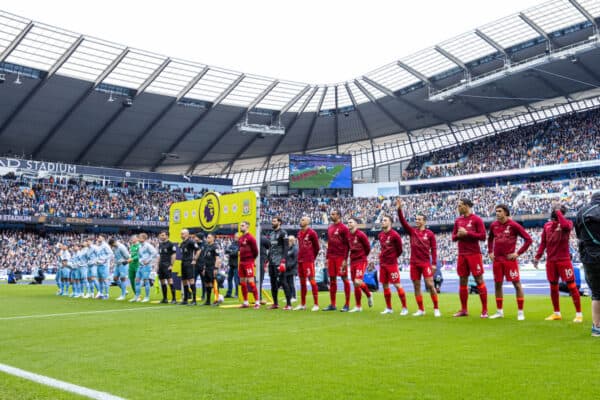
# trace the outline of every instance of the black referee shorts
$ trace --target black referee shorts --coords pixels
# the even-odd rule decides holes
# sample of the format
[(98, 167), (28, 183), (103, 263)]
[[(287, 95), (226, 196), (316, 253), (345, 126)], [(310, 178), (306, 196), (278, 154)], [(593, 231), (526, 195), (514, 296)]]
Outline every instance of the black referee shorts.
[(181, 270), (181, 277), (183, 280), (187, 280), (194, 279), (194, 271), (193, 264), (191, 263), (182, 263)]
[(160, 280), (171, 279), (172, 277), (171, 272), (169, 269), (169, 265), (165, 265), (165, 266), (160, 265), (158, 269), (158, 277)]
[(204, 270), (203, 281), (206, 284), (212, 284), (215, 278), (215, 267), (213, 266), (206, 266)]

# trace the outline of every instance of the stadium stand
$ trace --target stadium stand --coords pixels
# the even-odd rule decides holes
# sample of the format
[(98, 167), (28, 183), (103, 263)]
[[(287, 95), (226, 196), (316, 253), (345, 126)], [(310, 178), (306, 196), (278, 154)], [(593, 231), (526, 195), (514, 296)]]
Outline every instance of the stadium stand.
[(600, 155), (600, 133), (598, 127), (600, 123), (600, 110), (595, 110), (584, 113), (568, 115), (543, 123), (516, 129), (512, 131), (503, 133), (501, 137), (493, 136), (432, 153), (430, 155), (414, 157), (403, 174), (403, 179), (444, 177), (538, 166), (592, 160), (598, 159)]

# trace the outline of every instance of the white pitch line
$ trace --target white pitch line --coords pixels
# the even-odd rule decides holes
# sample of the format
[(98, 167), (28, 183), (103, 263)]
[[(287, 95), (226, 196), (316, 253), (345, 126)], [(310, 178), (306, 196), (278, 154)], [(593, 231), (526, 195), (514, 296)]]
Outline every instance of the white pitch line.
[(73, 384), (23, 370), (0, 363), (0, 371), (47, 386), (53, 387), (65, 391), (73, 393), (93, 399), (100, 400), (124, 400), (126, 399), (104, 392), (98, 391)]
[(7, 320), (29, 319), (40, 318), (55, 317), (60, 316), (83, 315), (90, 314), (111, 313), (120, 312), (135, 311), (139, 311), (155, 309), (169, 309), (172, 307), (156, 306), (150, 306), (152, 307), (134, 308), (119, 309), (103, 310), (92, 311), (76, 312), (66, 313), (44, 314), (39, 314), (20, 316), (4, 317), (0, 317), (0, 321)]

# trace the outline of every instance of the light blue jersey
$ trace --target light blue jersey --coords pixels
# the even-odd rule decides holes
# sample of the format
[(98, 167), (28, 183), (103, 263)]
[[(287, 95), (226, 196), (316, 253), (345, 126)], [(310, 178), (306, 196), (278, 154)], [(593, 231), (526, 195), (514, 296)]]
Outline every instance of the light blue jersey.
[(98, 267), (98, 277), (100, 280), (104, 280), (108, 278), (109, 267), (110, 261), (113, 257), (113, 253), (109, 246), (106, 242), (102, 242), (101, 244), (96, 246), (95, 251), (96, 260), (96, 264)]
[(145, 242), (141, 243), (138, 251), (140, 266), (136, 273), (136, 299), (139, 298), (140, 292), (141, 282), (143, 279), (146, 293), (146, 297), (143, 301), (148, 301), (150, 296), (150, 285), (149, 280), (152, 269), (152, 265), (158, 256), (157, 250), (146, 240)]
[(128, 262), (130, 258), (130, 254), (126, 247), (122, 243), (118, 242), (112, 249), (114, 257), (114, 278), (126, 278), (128, 275)]

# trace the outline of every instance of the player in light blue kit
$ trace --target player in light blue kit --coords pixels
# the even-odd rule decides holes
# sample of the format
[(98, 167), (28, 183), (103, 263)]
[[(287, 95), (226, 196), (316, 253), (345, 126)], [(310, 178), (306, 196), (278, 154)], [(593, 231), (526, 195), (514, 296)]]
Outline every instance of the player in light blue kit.
[(140, 244), (138, 253), (140, 266), (137, 272), (135, 282), (135, 297), (129, 301), (134, 302), (139, 301), (142, 280), (144, 284), (146, 296), (141, 302), (149, 302), (150, 298), (150, 274), (152, 270), (152, 267), (158, 256), (158, 251), (149, 243), (147, 234), (141, 232), (138, 236)]
[(72, 252), (72, 257), (70, 261), (71, 271), (71, 279), (72, 293), (70, 297), (75, 298), (81, 297), (81, 272), (80, 274), (81, 267), (80, 252), (80, 248), (78, 244), (73, 244), (71, 248)]
[(78, 254), (80, 269), (79, 274), (80, 272), (80, 281), (81, 289), (80, 293), (82, 298), (87, 298), (89, 293), (88, 270), (88, 246), (86, 241), (83, 241), (79, 247), (80, 247)]
[(125, 300), (127, 292), (127, 280), (130, 258), (131, 260), (130, 254), (125, 245), (111, 237), (108, 242), (109, 245), (112, 249), (114, 256), (114, 270), (113, 275), (118, 282), (121, 289), (121, 296), (115, 300), (119, 301)]
[(66, 244), (60, 244), (60, 251), (58, 257), (60, 266), (60, 279), (61, 283), (60, 290), (60, 295), (64, 296), (68, 296), (69, 292), (69, 286), (70, 274), (71, 270), (69, 264), (72, 256), (71, 255)]
[(90, 298), (94, 298), (94, 287), (97, 293), (96, 298), (99, 298), (99, 295), (101, 295), (98, 279), (98, 246), (92, 241), (94, 240), (89, 240), (88, 243), (88, 281), (90, 285), (90, 290), (91, 292), (89, 296)]
[(103, 235), (99, 235), (96, 240), (96, 263), (98, 271), (98, 277), (100, 292), (95, 298), (107, 299), (109, 298), (108, 289), (109, 289), (108, 284), (109, 268), (110, 262), (113, 257), (113, 253), (110, 247), (107, 243)]

